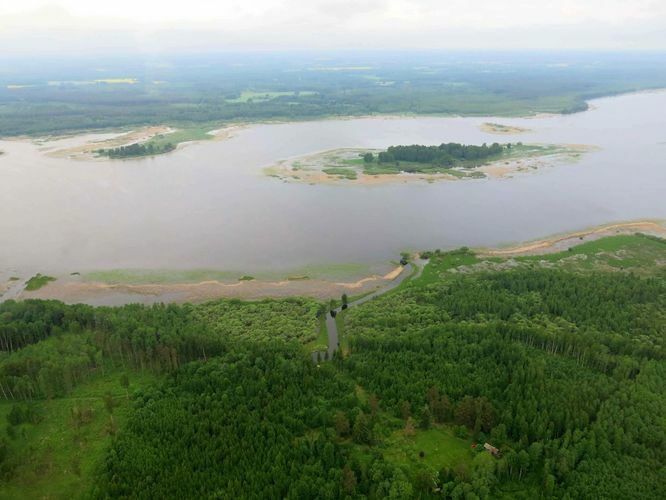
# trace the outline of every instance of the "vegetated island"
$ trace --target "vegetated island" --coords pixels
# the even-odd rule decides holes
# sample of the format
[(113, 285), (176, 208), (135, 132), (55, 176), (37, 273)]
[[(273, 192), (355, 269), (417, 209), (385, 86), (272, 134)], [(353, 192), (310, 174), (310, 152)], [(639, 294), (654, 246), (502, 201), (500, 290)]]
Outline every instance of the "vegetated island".
[(48, 284), (49, 282), (56, 281), (56, 278), (38, 273), (29, 279), (26, 283), (25, 290), (29, 291), (33, 291), (38, 290)]
[(457, 143), (443, 143), (438, 146), (410, 145), (391, 146), (385, 150), (355, 149), (338, 149), (283, 161), (264, 170), (267, 175), (286, 181), (299, 181), (313, 184), (345, 181), (360, 184), (395, 182), (473, 179), (489, 177), (505, 177), (515, 173), (533, 170), (543, 166), (572, 161), (578, 159), (582, 153), (589, 150), (589, 145), (553, 145), (527, 144), (519, 143), (467, 145)]

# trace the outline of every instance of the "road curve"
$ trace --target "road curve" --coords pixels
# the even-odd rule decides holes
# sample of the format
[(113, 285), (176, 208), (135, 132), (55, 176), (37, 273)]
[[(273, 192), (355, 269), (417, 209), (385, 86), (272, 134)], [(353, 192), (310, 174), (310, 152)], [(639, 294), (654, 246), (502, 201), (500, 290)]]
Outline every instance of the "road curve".
[[(419, 277), (427, 261), (418, 259), (412, 263), (408, 263), (397, 277), (388, 283), (373, 292), (358, 299), (348, 303), (348, 309), (364, 303), (384, 294), (400, 285), (406, 279), (413, 275), (413, 278)], [(337, 326), (335, 318), (329, 313), (326, 314), (326, 326), (328, 341), (328, 347), (326, 351), (317, 351), (312, 353), (312, 357), (315, 362), (326, 359), (331, 359), (340, 346)], [(343, 308), (339, 307), (333, 310), (337, 313), (341, 312)]]

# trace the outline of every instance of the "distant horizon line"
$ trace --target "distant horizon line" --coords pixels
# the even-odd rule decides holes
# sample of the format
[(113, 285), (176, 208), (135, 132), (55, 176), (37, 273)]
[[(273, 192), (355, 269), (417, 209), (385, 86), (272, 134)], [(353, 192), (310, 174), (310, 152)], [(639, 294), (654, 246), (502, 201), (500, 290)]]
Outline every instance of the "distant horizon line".
[(82, 59), (104, 55), (127, 56), (182, 55), (222, 55), (245, 54), (347, 54), (387, 54), (410, 53), (448, 53), (471, 54), (491, 53), (512, 54), (638, 54), (666, 54), (666, 48), (539, 48), (485, 48), (481, 47), (469, 48), (452, 47), (452, 48), (367, 48), (362, 49), (352, 48), (302, 48), (250, 48), (216, 49), (148, 50), (106, 50), (102, 49), (63, 56), (62, 52), (42, 51), (11, 52), (0, 55), (0, 59), (21, 58), (28, 56), (35, 57), (52, 57), (60, 59)]

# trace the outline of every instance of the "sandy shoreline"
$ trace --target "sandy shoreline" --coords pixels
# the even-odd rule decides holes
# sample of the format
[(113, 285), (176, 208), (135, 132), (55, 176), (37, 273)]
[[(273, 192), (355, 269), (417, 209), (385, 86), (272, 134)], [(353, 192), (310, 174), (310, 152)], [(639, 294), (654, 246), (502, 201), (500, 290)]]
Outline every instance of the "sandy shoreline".
[(613, 223), (595, 227), (580, 231), (560, 235), (521, 244), (505, 248), (493, 249), (478, 249), (477, 254), (482, 257), (509, 257), (546, 254), (559, 252), (581, 243), (592, 241), (608, 236), (623, 234), (643, 233), (666, 238), (666, 227), (657, 221), (637, 221), (633, 222)]
[(403, 270), (403, 266), (398, 266), (386, 275), (372, 275), (353, 282), (339, 282), (315, 279), (268, 281), (258, 280), (237, 281), (232, 283), (215, 280), (208, 280), (195, 283), (145, 284), (113, 284), (101, 282), (87, 282), (65, 277), (33, 292), (23, 292), (20, 298), (54, 299), (69, 303), (88, 303), (98, 305), (115, 305), (132, 302), (151, 303), (159, 302), (198, 303), (219, 298), (239, 298), (251, 300), (255, 299), (300, 296), (310, 297), (322, 300), (340, 296), (344, 293), (356, 295), (372, 291), (397, 278)]
[[(86, 303), (94, 305), (120, 305), (130, 303), (156, 303), (160, 302), (189, 303), (199, 303), (220, 298), (236, 298), (249, 300), (301, 296), (324, 300), (338, 297), (342, 294), (357, 295), (373, 291), (396, 279), (404, 269), (401, 265), (384, 275), (372, 275), (353, 281), (340, 281), (322, 279), (262, 280), (252, 280), (232, 282), (209, 280), (199, 282), (156, 284), (116, 284), (97, 281), (82, 281), (79, 277), (64, 276), (36, 291), (20, 293), (19, 299), (54, 299), (69, 303)], [(662, 221), (645, 220), (631, 222), (613, 223), (503, 248), (474, 250), (481, 257), (510, 257), (547, 254), (564, 251), (573, 246), (612, 235), (642, 233), (666, 238), (666, 226)], [(0, 286), (0, 291), (7, 286)]]

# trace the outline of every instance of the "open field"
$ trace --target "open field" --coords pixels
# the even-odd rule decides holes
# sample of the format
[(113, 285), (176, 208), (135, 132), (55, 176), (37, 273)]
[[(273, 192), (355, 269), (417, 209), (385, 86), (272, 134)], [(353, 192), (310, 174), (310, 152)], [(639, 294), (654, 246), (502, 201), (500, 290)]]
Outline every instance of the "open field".
[(317, 92), (311, 91), (271, 91), (263, 92), (259, 91), (243, 90), (238, 98), (226, 99), (226, 103), (257, 103), (266, 102), (281, 97), (304, 97), (317, 95)]
[[(471, 449), (472, 440), (462, 439), (454, 436), (450, 428), (443, 426), (437, 426), (427, 430), (418, 430), (413, 437), (405, 436), (403, 430), (394, 431), (383, 443), (382, 450), (383, 455), (389, 462), (414, 467), (425, 463), (435, 474), (443, 468), (450, 468), (471, 463), (474, 454)], [(420, 452), (424, 453), (423, 459), (419, 456)]]
[(319, 322), (318, 336), (313, 340), (306, 345), (306, 349), (311, 352), (319, 352), (326, 351), (328, 346), (328, 336), (326, 328), (325, 319), (320, 317)]
[[(0, 481), (0, 498), (12, 498), (33, 499), (48, 498), (59, 499), (72, 498), (72, 492), (88, 491), (92, 485), (93, 473), (103, 460), (114, 433), (125, 425), (132, 403), (119, 381), (123, 374), (128, 376), (130, 394), (156, 381), (157, 376), (132, 370), (111, 370), (104, 374), (100, 374), (76, 388), (66, 397), (22, 403), (0, 400), (0, 435), (7, 436), (9, 431), (14, 437), (8, 440), (12, 471), (10, 479)], [(7, 416), (16, 405), (30, 408), (35, 416), (35, 421), (19, 424), (10, 431)], [(113, 401), (113, 418), (105, 406), (104, 398), (108, 393)], [(77, 421), (72, 414), (76, 411), (83, 413), (81, 419)]]

